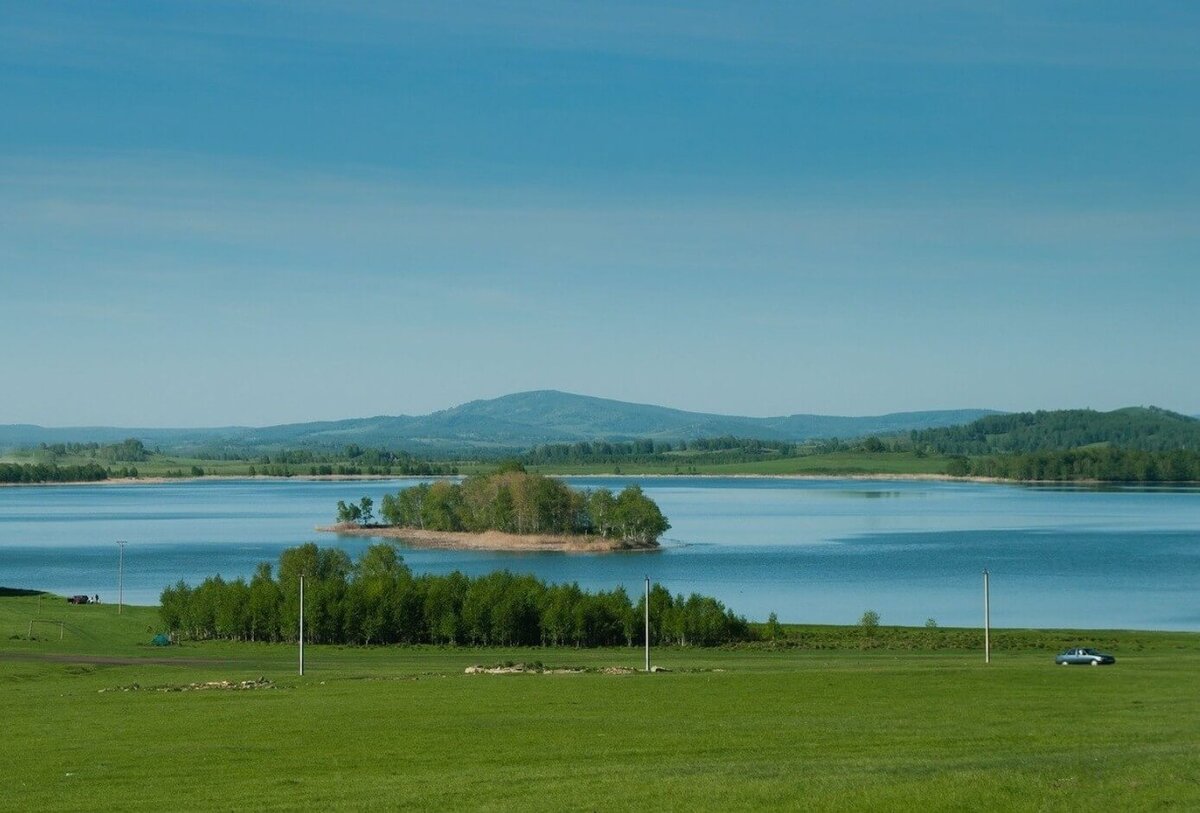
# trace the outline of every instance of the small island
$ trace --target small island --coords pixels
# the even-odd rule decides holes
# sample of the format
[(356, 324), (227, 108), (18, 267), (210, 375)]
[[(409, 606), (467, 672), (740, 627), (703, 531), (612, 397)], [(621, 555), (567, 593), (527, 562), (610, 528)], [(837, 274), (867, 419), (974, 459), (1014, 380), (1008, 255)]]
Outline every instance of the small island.
[(606, 488), (586, 491), (575, 490), (556, 479), (526, 472), (519, 464), (510, 464), (491, 474), (468, 477), (462, 484), (446, 481), (419, 484), (384, 497), (380, 509), (380, 522), (375, 522), (373, 499), (365, 497), (358, 503), (338, 502), (337, 524), (316, 529), (342, 534), (403, 539), (419, 547), (491, 550), (593, 552), (654, 549), (670, 525), (658, 507), (637, 485), (630, 485), (617, 494)]

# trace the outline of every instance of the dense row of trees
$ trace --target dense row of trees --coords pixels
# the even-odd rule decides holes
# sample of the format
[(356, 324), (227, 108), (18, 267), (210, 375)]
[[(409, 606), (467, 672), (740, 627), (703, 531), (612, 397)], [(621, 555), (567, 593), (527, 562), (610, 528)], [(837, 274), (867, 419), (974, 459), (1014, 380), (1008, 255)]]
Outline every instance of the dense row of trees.
[(306, 473), (312, 475), (357, 475), (361, 474), (415, 476), (432, 476), (458, 474), (457, 467), (450, 463), (441, 463), (420, 459), (406, 452), (375, 448), (364, 448), (356, 444), (349, 444), (338, 450), (298, 449), (284, 449), (254, 454), (243, 448), (233, 447), (211, 448), (198, 451), (195, 455), (198, 459), (233, 461), (247, 460), (255, 465), (257, 473), (270, 474), (278, 472), (281, 477)]
[[(193, 453), (198, 460), (247, 462), (249, 476), (293, 477), (298, 475), (387, 476), (418, 476), (423, 477), (457, 475), (460, 471), (454, 462), (436, 462), (418, 458), (408, 453), (360, 447), (351, 443), (340, 450), (324, 451), (305, 449), (255, 453), (244, 448), (228, 447), (207, 448)], [(1, 482), (56, 482), (62, 472), (83, 472), (89, 463), (107, 464), (107, 477), (139, 477), (136, 467), (126, 466), (114, 467), (116, 463), (149, 462), (171, 466), (179, 461), (164, 456), (159, 448), (148, 449), (141, 440), (130, 438), (119, 443), (101, 444), (97, 442), (41, 444), (34, 448), (23, 450), (34, 462), (26, 465), (37, 467), (24, 472), (8, 471), (5, 476), (12, 478)], [(199, 465), (181, 466), (154, 471), (157, 475), (171, 478), (204, 475), (223, 471), (219, 467), (206, 471)], [(104, 479), (93, 466), (86, 469), (86, 476), (69, 479), (88, 480)]]
[[(308, 544), (282, 552), (276, 578), (269, 563), (260, 564), (251, 580), (210, 577), (194, 587), (181, 582), (162, 591), (160, 613), (166, 627), (189, 638), (264, 641), (297, 641), (299, 621), (299, 575), (305, 574), (305, 641), (335, 644), (376, 644), (417, 643), (512, 646), (516, 645), (633, 646), (643, 643), (644, 596), (634, 603), (623, 588), (590, 593), (574, 585), (549, 585), (532, 576), (501, 571), (474, 578), (460, 573), (415, 576), (390, 544), (372, 545), (353, 563), (344, 551)], [(715, 645), (750, 639), (748, 623), (711, 597), (673, 595), (658, 585), (650, 591), (651, 643), (689, 645)]]
[(674, 442), (643, 439), (621, 442), (596, 441), (567, 444), (549, 444), (536, 447), (521, 457), (522, 462), (529, 465), (584, 463), (659, 462), (666, 460), (686, 462), (694, 458), (712, 459), (712, 453), (721, 452), (734, 453), (726, 456), (735, 459), (759, 459), (763, 457), (788, 456), (798, 453), (799, 446), (793, 443), (724, 436)]
[(1089, 410), (1062, 410), (987, 416), (969, 424), (911, 432), (911, 440), (917, 447), (926, 447), (941, 454), (974, 455), (1045, 452), (1079, 448), (1090, 445), (1103, 444), (1124, 449), (1164, 452), (1176, 450), (1200, 451), (1200, 420), (1157, 408), (1123, 408), (1108, 413)]
[(130, 475), (128, 469), (112, 471), (94, 462), (84, 464), (61, 466), (51, 463), (16, 464), (12, 463), (0, 463), (0, 483), (43, 483), (88, 482), (101, 481), (113, 476), (138, 476), (135, 468)]
[(414, 460), (400, 464), (381, 466), (361, 466), (346, 464), (327, 464), (304, 466), (282, 463), (276, 463), (264, 465), (250, 465), (248, 472), (250, 476), (293, 477), (298, 475), (321, 476), (359, 476), (363, 475), (376, 476), (439, 476), (456, 475), (460, 472), (456, 465), (448, 463), (443, 464)]
[(1200, 453), (1189, 451), (1155, 452), (1108, 448), (1096, 448), (984, 457), (971, 459), (964, 457), (952, 459), (946, 472), (953, 476), (981, 476), (1026, 481), (1056, 481), (1089, 480), (1109, 482), (1173, 482), (1200, 481)]
[(377, 466), (373, 465), (363, 466), (348, 464), (310, 466), (307, 472), (311, 475), (358, 475), (413, 476), (437, 476), (456, 475), (460, 472), (458, 466), (451, 463), (436, 463), (420, 460), (411, 460), (393, 464)]
[(530, 466), (601, 465), (667, 464), (682, 467), (697, 465), (732, 464), (824, 454), (846, 451), (879, 453), (916, 451), (920, 457), (925, 455), (924, 446), (916, 446), (908, 436), (868, 437), (846, 440), (835, 438), (808, 441), (801, 443), (721, 436), (672, 443), (648, 440), (621, 442), (583, 442), (571, 444), (551, 444), (536, 447), (520, 457), (521, 462)]
[(95, 442), (85, 443), (73, 443), (39, 444), (38, 450), (52, 458), (71, 457), (85, 457), (110, 462), (142, 462), (148, 459), (151, 453), (140, 440), (129, 438), (119, 443), (103, 445)]
[[(508, 470), (493, 474), (469, 477), (461, 484), (444, 481), (421, 484), (384, 497), (380, 507), (381, 518), (389, 525), (440, 531), (474, 531), (496, 530), (518, 534), (595, 534), (636, 544), (652, 544), (671, 526), (657, 506), (637, 485), (630, 485), (615, 496), (611, 490), (577, 491), (555, 479), (518, 470)], [(339, 520), (344, 521), (342, 508), (339, 504)]]
[(803, 447), (789, 442), (748, 438), (735, 438), (731, 434), (719, 437), (672, 441), (641, 439), (642, 440), (577, 442), (573, 444), (550, 444), (535, 447), (521, 456), (522, 463), (529, 465), (610, 464), (667, 463), (679, 465), (694, 463), (740, 463), (771, 458), (790, 457), (801, 452)]

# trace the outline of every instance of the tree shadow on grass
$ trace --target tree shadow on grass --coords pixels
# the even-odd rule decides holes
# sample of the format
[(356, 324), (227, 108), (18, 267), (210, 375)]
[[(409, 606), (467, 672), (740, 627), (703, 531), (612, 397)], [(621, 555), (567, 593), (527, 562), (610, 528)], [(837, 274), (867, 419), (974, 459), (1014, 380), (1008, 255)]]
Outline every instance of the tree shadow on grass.
[(0, 597), (25, 597), (43, 595), (49, 595), (44, 591), (27, 589), (13, 588), (9, 588), (0, 586)]

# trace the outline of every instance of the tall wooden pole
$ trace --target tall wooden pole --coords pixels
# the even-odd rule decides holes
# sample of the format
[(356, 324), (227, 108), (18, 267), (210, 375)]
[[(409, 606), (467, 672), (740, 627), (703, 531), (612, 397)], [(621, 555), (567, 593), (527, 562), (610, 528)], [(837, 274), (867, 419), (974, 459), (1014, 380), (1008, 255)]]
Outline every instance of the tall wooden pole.
[(990, 663), (990, 596), (989, 573), (986, 567), (983, 571), (984, 615), (985, 649), (985, 663)]
[(649, 673), (651, 668), (650, 657), (650, 582), (648, 574), (645, 579), (645, 608), (644, 622), (645, 644), (645, 671)]
[(304, 676), (304, 577), (302, 573), (299, 578), (299, 598), (300, 604), (299, 627), (299, 675)]
[(123, 552), (127, 541), (117, 541), (119, 548), (119, 569), (118, 592), (118, 614), (122, 614), (123, 606)]

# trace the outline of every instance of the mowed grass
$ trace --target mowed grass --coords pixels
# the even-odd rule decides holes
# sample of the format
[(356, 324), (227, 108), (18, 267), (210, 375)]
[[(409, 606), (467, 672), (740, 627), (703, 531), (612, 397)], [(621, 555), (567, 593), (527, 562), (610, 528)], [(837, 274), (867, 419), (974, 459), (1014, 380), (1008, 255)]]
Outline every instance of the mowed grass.
[[(146, 646), (157, 619), (151, 609), (54, 605), (43, 599), (41, 615), (62, 609), (70, 630), (61, 644), (47, 626), (38, 641), (22, 641), (36, 598), (0, 597), (0, 712), (5, 780), (0, 806), (9, 809), (457, 808), (624, 809), (639, 806), (673, 809), (1065, 809), (1082, 805), (1121, 809), (1200, 807), (1200, 635), (1130, 633), (1132, 652), (1121, 649), (1121, 633), (1104, 632), (1120, 661), (1111, 668), (1056, 668), (1045, 651), (999, 651), (988, 667), (976, 652), (732, 649), (655, 651), (656, 662), (674, 671), (654, 674), (465, 675), (466, 665), (538, 660), (549, 666), (639, 666), (641, 650), (374, 648), (309, 647), (306, 677), (296, 676), (294, 646), (216, 643), (164, 648)], [(239, 691), (155, 691), (199, 681), (254, 679), (263, 675), (277, 688)], [(95, 663), (102, 656), (135, 663)], [(138, 683), (138, 691), (103, 691)]]

